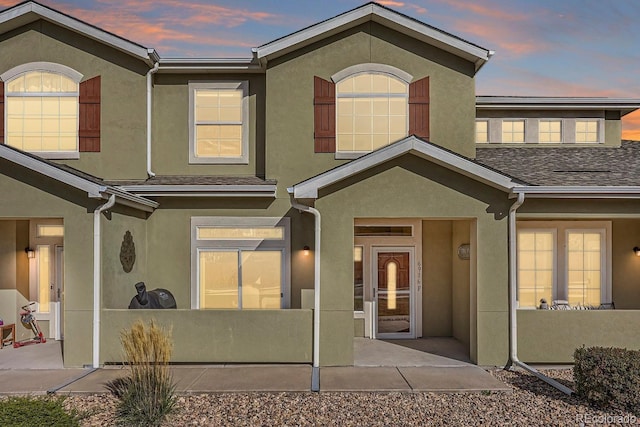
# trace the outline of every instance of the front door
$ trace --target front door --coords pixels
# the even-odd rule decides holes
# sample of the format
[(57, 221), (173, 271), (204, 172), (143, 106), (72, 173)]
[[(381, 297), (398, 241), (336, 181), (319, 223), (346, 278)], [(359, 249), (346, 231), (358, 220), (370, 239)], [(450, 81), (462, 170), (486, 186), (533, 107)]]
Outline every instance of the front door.
[(378, 338), (415, 338), (414, 294), (415, 290), (413, 269), (414, 255), (413, 248), (391, 247), (383, 247), (373, 249), (374, 293), (376, 304), (376, 325)]

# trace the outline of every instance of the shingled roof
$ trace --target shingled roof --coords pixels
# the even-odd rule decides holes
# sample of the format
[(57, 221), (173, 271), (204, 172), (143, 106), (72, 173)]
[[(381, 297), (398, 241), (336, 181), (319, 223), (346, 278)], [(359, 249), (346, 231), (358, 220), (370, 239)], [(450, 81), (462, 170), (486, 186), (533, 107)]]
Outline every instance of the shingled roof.
[(476, 162), (505, 173), (537, 186), (640, 186), (640, 141), (622, 141), (622, 145), (618, 147), (597, 146), (591, 147), (511, 147), (507, 148), (485, 147), (478, 147), (476, 151)]

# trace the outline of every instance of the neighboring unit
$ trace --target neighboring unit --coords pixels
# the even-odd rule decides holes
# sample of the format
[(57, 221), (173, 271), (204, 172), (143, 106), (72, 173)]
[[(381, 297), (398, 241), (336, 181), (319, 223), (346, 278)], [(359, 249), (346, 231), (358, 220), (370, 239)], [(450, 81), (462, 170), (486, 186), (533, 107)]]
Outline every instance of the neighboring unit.
[[(621, 117), (640, 107), (640, 99), (500, 97), (475, 97), (475, 76), (493, 52), (373, 2), (256, 48), (248, 59), (161, 58), (156, 52), (29, 0), (0, 13), (0, 111), (0, 316), (8, 323), (16, 323), (17, 309), (31, 299), (38, 302), (37, 318), (48, 338), (65, 339), (64, 366), (100, 365), (120, 361), (119, 332), (140, 317), (153, 317), (173, 328), (175, 362), (313, 363), (317, 366), (353, 365), (353, 337), (386, 338), (455, 337), (478, 365), (503, 365), (509, 358), (510, 309), (516, 310), (518, 355), (523, 362), (570, 363), (574, 349), (585, 344), (640, 348), (640, 337), (631, 325), (640, 321), (639, 260), (631, 249), (640, 245), (640, 143), (621, 140)], [(138, 281), (148, 287), (168, 289), (177, 301), (177, 310), (127, 310)], [(517, 307), (509, 303), (509, 285), (517, 286)], [(29, 331), (18, 326), (18, 339)]]

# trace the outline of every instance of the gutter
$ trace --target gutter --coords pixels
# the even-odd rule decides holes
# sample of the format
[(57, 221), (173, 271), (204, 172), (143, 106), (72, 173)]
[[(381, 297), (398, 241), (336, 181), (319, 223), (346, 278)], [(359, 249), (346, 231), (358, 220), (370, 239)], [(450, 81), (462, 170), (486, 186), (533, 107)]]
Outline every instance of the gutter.
[(569, 388), (555, 380), (544, 375), (532, 367), (520, 361), (517, 355), (517, 312), (516, 308), (517, 302), (517, 272), (516, 257), (517, 253), (516, 242), (516, 210), (524, 203), (525, 197), (525, 192), (517, 192), (517, 199), (510, 208), (508, 217), (509, 223), (509, 305), (509, 360), (504, 369), (509, 369), (514, 366), (519, 367), (529, 372), (553, 387), (568, 395), (572, 395), (573, 391)]
[(147, 142), (147, 174), (149, 178), (154, 177), (155, 175), (151, 168), (151, 154), (152, 120), (152, 75), (158, 71), (159, 67), (159, 62), (156, 61), (153, 67), (148, 71), (146, 75), (147, 91), (146, 93), (147, 97)]
[(309, 206), (300, 204), (291, 197), (290, 202), (292, 207), (302, 212), (311, 213), (315, 218), (315, 236), (314, 259), (314, 312), (313, 335), (313, 359), (312, 378), (311, 391), (319, 392), (320, 388), (319, 362), (320, 352), (320, 258), (321, 240), (321, 216), (318, 210)]
[(101, 295), (101, 222), (100, 217), (101, 213), (113, 207), (115, 203), (116, 195), (111, 195), (108, 201), (94, 210), (94, 231), (93, 242), (94, 246), (93, 291), (93, 359), (92, 368), (99, 368), (100, 334), (100, 314), (101, 305), (100, 301)]

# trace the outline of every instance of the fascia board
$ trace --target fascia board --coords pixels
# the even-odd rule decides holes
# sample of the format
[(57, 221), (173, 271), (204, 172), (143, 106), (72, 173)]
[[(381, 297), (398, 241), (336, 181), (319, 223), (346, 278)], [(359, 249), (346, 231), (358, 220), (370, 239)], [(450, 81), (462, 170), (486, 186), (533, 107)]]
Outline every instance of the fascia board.
[(0, 157), (41, 174), (57, 181), (78, 189), (87, 193), (88, 197), (93, 198), (107, 198), (103, 194), (115, 194), (122, 203), (129, 206), (149, 212), (158, 207), (158, 203), (115, 188), (110, 186), (100, 185), (53, 166), (0, 145)]
[(159, 68), (158, 72), (163, 73), (169, 73), (192, 72), (200, 73), (209, 72), (264, 72), (264, 67), (252, 58), (167, 58), (159, 60)]
[(254, 49), (258, 59), (266, 58), (277, 53), (280, 56), (297, 49), (299, 45), (310, 44), (319, 39), (338, 33), (348, 26), (355, 26), (367, 21), (368, 17), (372, 14), (371, 5), (351, 11), (339, 16), (320, 23), (301, 31), (291, 34), (280, 39)]
[[(257, 48), (254, 51), (259, 59), (280, 56), (321, 39), (366, 22), (370, 19), (402, 33), (429, 43), (476, 63), (476, 70), (490, 58), (490, 51), (458, 39), (436, 29), (407, 18), (394, 12), (373, 4), (369, 4), (336, 17)], [(481, 59), (481, 63), (476, 62)]]
[(111, 194), (116, 195), (116, 202), (119, 204), (128, 206), (147, 212), (152, 212), (159, 206), (158, 202), (144, 198), (139, 196), (111, 186), (105, 190), (105, 194)]
[(122, 190), (139, 195), (161, 197), (161, 196), (182, 197), (262, 197), (275, 197), (277, 187), (274, 185), (132, 185), (130, 186), (120, 186)]
[(373, 17), (373, 21), (386, 25), (395, 30), (407, 35), (415, 37), (416, 34), (420, 35), (423, 40), (439, 48), (459, 55), (473, 62), (477, 60), (488, 61), (490, 57), (490, 51), (479, 47), (447, 34), (434, 28), (424, 25), (417, 21), (412, 20), (386, 9), (373, 5), (374, 9)]
[(4, 158), (14, 163), (56, 180), (88, 193), (90, 197), (101, 197), (101, 193), (106, 190), (107, 186), (100, 185), (55, 167), (46, 163), (25, 155), (13, 150), (4, 147), (0, 144), (0, 157)]
[(33, 13), (39, 18), (46, 20), (103, 43), (111, 46), (118, 50), (148, 62), (150, 58), (148, 49), (133, 43), (68, 16), (43, 6), (36, 3), (29, 2), (10, 9), (0, 14), (0, 25), (13, 20), (26, 23), (32, 20), (24, 20), (29, 13)]
[(393, 144), (368, 155), (359, 158), (318, 176), (293, 186), (293, 194), (295, 199), (318, 199), (318, 189), (323, 188), (400, 156), (411, 152), (427, 160), (503, 191), (510, 191), (515, 185), (511, 179), (458, 156), (421, 141), (412, 136), (399, 143)]
[(623, 199), (636, 199), (640, 198), (640, 186), (517, 186), (512, 188), (512, 194), (524, 193), (527, 198), (595, 198), (600, 199), (604, 198)]
[(566, 97), (560, 98), (536, 98), (518, 97), (514, 98), (508, 97), (482, 97), (476, 97), (476, 109), (502, 109), (506, 108), (515, 109), (539, 109), (543, 108), (548, 109), (635, 109), (640, 108), (640, 99), (628, 98), (570, 98)]

